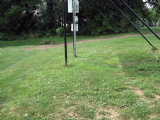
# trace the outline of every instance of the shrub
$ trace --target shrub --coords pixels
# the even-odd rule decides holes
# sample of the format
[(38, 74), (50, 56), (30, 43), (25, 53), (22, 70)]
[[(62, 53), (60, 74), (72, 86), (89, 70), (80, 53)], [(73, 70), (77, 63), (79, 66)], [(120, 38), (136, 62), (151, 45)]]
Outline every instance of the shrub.
[(49, 32), (49, 33), (46, 34), (46, 37), (50, 37), (54, 35), (53, 34)]
[(61, 36), (65, 35), (64, 34), (64, 29), (61, 27), (60, 27), (56, 29), (56, 35)]
[(3, 39), (4, 33), (0, 33), (0, 39)]
[(17, 40), (17, 36), (9, 33), (3, 33), (5, 34), (1, 34), (2, 39), (1, 37), (1, 39), (5, 41), (10, 41)]
[(92, 30), (91, 33), (92, 36), (96, 36), (100, 35), (101, 30), (99, 29), (94, 29), (96, 30)]
[(45, 31), (39, 30), (38, 30), (35, 32), (35, 36), (39, 38), (43, 37), (44, 35), (45, 37)]

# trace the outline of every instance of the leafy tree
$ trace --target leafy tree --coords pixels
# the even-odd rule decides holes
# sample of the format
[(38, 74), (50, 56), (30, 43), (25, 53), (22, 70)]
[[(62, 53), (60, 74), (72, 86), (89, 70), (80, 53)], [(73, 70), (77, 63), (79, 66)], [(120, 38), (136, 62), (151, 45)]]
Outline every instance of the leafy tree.
[(34, 17), (34, 12), (36, 9), (36, 4), (38, 3), (35, 3), (28, 1), (23, 0), (19, 1), (7, 1), (3, 0), (2, 2), (1, 0), (1, 7), (2, 13), (0, 17), (0, 25), (1, 27), (0, 32), (4, 34), (7, 37), (3, 38), (6, 40), (11, 38), (8, 37), (12, 36), (16, 36), (12, 38), (10, 39), (16, 39), (17, 34), (18, 35), (20, 35), (22, 32), (27, 33), (33, 29), (34, 29), (35, 21), (33, 15)]
[[(8, 1), (2, 0), (0, 9), (2, 14), (0, 14), (0, 33), (6, 36), (28, 34), (33, 33), (39, 37), (48, 36), (52, 36), (56, 34), (56, 30), (62, 30), (58, 28), (63, 25), (62, 16), (62, 0), (55, 0), (31, 1), (22, 0), (18, 1)], [(134, 30), (134, 29), (130, 24), (121, 14), (109, 1), (103, 0), (98, 1), (96, 0), (79, 0), (80, 2), (80, 13), (78, 13), (79, 21), (79, 30), (78, 34), (81, 35), (105, 35), (109, 34), (129, 32)], [(148, 0), (144, 3), (143, 0), (124, 0), (133, 10), (145, 20), (148, 16), (149, 12), (147, 12), (147, 8), (145, 6), (146, 2), (153, 6), (158, 6), (159, 4), (159, 0)], [(131, 12), (129, 12), (127, 8), (118, 0), (113, 0), (120, 9), (122, 9), (133, 22), (138, 25), (139, 22)], [(67, 28), (70, 33), (71, 33), (69, 24), (70, 25), (72, 22), (72, 14), (67, 14), (67, 21), (68, 25)]]
[(62, 4), (61, 0), (46, 0), (39, 5), (38, 14), (36, 16), (37, 21), (36, 26), (37, 30), (40, 35), (41, 36), (47, 34), (47, 36), (52, 36), (56, 34), (56, 30), (60, 25), (61, 27), (62, 17)]
[(151, 14), (150, 17), (151, 20), (149, 20), (154, 22), (154, 26), (157, 27), (157, 22), (158, 22), (160, 18), (160, 14), (157, 12), (156, 11), (153, 7), (150, 11)]
[[(81, 11), (78, 16), (79, 16), (80, 22), (79, 20), (80, 28), (79, 34), (96, 35), (100, 35), (100, 34), (104, 35), (106, 34), (121, 33), (133, 31), (134, 29), (130, 24), (121, 14), (109, 1), (107, 2), (104, 0), (99, 1), (95, 0), (89, 1), (91, 0), (80, 0), (80, 11)], [(143, 9), (145, 8), (144, 4), (142, 0), (125, 0), (125, 1), (134, 11), (142, 16), (141, 11), (145, 12)], [(131, 13), (127, 11), (129, 10), (119, 1), (115, 0), (113, 0), (119, 8), (123, 10), (124, 14), (125, 12), (129, 18), (136, 24), (138, 24), (136, 17)]]

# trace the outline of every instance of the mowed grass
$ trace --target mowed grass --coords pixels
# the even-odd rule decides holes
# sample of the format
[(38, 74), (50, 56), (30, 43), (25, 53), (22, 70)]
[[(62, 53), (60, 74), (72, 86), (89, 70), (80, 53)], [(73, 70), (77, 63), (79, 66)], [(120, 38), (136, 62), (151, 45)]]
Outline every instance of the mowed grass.
[[(77, 44), (77, 58), (73, 58), (73, 47), (68, 45), (68, 67), (64, 66), (64, 47), (56, 48), (51, 48), (45, 51), (33, 49), (34, 50), (23, 50), (21, 49), (27, 46), (9, 46), (0, 49), (0, 64), (1, 70), (0, 77), (1, 75), (0, 84), (0, 119), (5, 120), (40, 120), (38, 119), (47, 120), (99, 120), (135, 120), (139, 119), (146, 120), (146, 119), (159, 120), (160, 116), (160, 50), (152, 51), (151, 47), (148, 44), (141, 36), (135, 36), (133, 37), (117, 38), (92, 42)], [(160, 41), (151, 35), (146, 37), (154, 44), (156, 48), (160, 49)]]
[[(141, 30), (143, 34), (152, 34), (152, 32), (148, 29), (145, 27), (141, 27)], [(160, 27), (149, 27), (156, 33), (160, 33)]]
[[(56, 36), (57, 37), (43, 38), (39, 38), (29, 39), (23, 40), (7, 41), (0, 41), (0, 47), (2, 48), (12, 46), (26, 46), (24, 47), (33, 46), (41, 45), (46, 41), (52, 41), (54, 45), (59, 44), (63, 44), (64, 42), (64, 37), (60, 37)], [(130, 34), (134, 34), (134, 35), (136, 34), (141, 35), (138, 33), (122, 33), (120, 34), (112, 35), (96, 36), (77, 36), (77, 41), (89, 40), (92, 39), (107, 38), (116, 37)], [(152, 34), (146, 27), (142, 27), (141, 30), (142, 33), (145, 34)], [(160, 33), (160, 27), (151, 27), (151, 29), (155, 31), (155, 33)], [(71, 36), (67, 36), (67, 42), (73, 42), (73, 37)]]

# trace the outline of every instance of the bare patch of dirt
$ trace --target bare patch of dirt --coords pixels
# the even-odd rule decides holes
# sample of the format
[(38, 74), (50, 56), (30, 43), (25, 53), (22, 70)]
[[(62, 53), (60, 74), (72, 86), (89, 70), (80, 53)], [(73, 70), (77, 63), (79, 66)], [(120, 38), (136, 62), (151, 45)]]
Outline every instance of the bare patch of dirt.
[(104, 118), (108, 119), (119, 120), (118, 118), (119, 114), (114, 110), (116, 109), (110, 108), (106, 109), (108, 108), (98, 108), (97, 112), (96, 113), (96, 119), (100, 119)]
[(126, 73), (124, 72), (119, 72), (116, 74), (121, 75), (126, 75)]
[[(153, 99), (147, 99), (143, 92), (140, 88), (136, 87), (134, 87), (130, 86), (129, 82), (127, 82), (127, 87), (130, 89), (140, 97), (138, 98), (144, 102), (148, 103), (150, 107), (150, 108), (154, 108), (155, 107), (155, 103), (154, 100), (160, 100), (160, 95), (152, 94), (156, 97)], [(150, 119), (154, 119), (156, 116), (152, 114), (149, 116)]]
[(153, 104), (149, 106), (152, 108), (154, 108), (156, 106)]
[(136, 94), (140, 96), (144, 96), (144, 94), (142, 90), (137, 87), (136, 87), (134, 88), (133, 89), (133, 90)]
[[(142, 96), (144, 100), (145, 96), (142, 90), (137, 87), (133, 87), (135, 88), (131, 88), (133, 89), (131, 90), (139, 96)], [(152, 94), (154, 95), (156, 100), (159, 100), (160, 99), (160, 95)], [(148, 100), (148, 103), (153, 102), (152, 100)]]
[(154, 95), (156, 100), (159, 100), (160, 99), (160, 95), (152, 94)]
[(27, 84), (24, 84), (20, 85), (20, 87), (25, 87), (29, 85)]
[(122, 68), (123, 66), (120, 64), (117, 65), (118, 68)]
[(132, 90), (132, 91), (141, 98), (139, 99), (147, 103), (152, 103), (153, 101), (146, 98), (146, 97), (141, 89), (137, 87), (128, 86), (128, 88)]
[(127, 82), (127, 87), (131, 90), (137, 95), (141, 97), (142, 97), (142, 101), (145, 97), (145, 96), (143, 92), (140, 88), (136, 87), (133, 87), (129, 85), (131, 83)]
[(149, 117), (149, 119), (152, 119), (156, 118), (156, 115), (152, 114), (150, 114)]
[(69, 112), (68, 115), (70, 117), (76, 117), (77, 119), (78, 115), (77, 114), (73, 112)]
[(57, 44), (59, 45), (39, 45), (41, 46), (30, 47), (22, 48), (23, 50), (27, 50), (38, 49), (44, 51), (45, 51), (50, 48), (52, 48), (63, 47), (65, 45), (61, 44)]

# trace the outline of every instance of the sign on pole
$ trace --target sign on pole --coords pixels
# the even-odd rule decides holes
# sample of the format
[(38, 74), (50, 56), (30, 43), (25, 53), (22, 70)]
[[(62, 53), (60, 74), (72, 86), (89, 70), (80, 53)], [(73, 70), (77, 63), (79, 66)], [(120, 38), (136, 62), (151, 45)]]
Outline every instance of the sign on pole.
[(79, 13), (79, 1), (77, 0), (68, 0), (68, 13), (73, 13), (73, 24), (71, 24), (71, 31), (73, 31), (73, 43), (74, 57), (76, 57), (76, 31), (78, 31), (78, 23), (77, 25), (78, 21), (78, 16), (77, 18), (76, 13)]
[(72, 13), (73, 12), (72, 9), (73, 8), (72, 5), (72, 0), (68, 0), (68, 13)]
[(79, 1), (77, 0), (75, 0), (75, 12), (78, 13), (79, 13)]
[[(78, 31), (78, 24), (75, 24), (75, 31)], [(74, 31), (73, 24), (71, 24), (71, 31)]]

